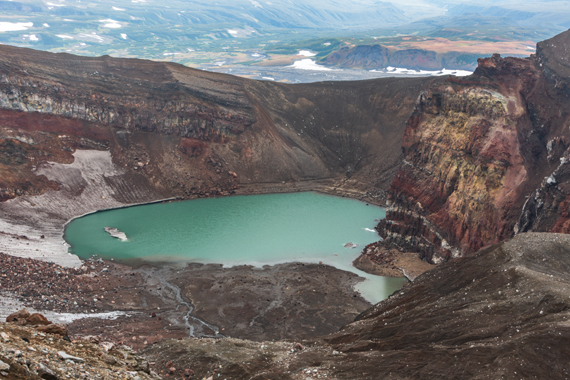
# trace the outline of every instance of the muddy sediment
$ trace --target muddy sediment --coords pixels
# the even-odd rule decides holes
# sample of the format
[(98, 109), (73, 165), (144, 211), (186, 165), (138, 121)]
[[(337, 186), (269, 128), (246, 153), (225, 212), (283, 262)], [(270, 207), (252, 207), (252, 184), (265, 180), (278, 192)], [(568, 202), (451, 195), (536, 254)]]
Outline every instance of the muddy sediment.
[[(233, 337), (261, 340), (310, 338), (334, 332), (372, 305), (353, 290), (353, 285), (363, 279), (354, 274), (321, 264), (290, 263), (264, 267), (238, 266), (227, 268), (217, 264), (190, 264), (182, 269), (150, 267), (133, 268), (101, 259), (89, 259), (80, 268), (66, 268), (52, 263), (0, 254), (3, 273), (0, 278), (5, 315), (24, 306), (41, 311), (49, 311), (52, 319), (62, 314), (68, 318), (70, 333), (76, 337), (94, 335), (106, 340), (128, 344), (138, 350), (164, 338), (211, 337)], [(119, 312), (103, 317), (99, 313)]]

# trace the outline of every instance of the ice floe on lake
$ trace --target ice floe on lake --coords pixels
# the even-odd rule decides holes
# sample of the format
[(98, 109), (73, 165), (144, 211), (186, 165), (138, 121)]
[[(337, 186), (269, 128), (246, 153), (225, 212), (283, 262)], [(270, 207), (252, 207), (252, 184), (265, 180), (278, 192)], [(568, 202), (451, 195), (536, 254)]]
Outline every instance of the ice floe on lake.
[(122, 241), (127, 241), (128, 239), (125, 233), (121, 231), (116, 228), (112, 227), (104, 227), (104, 229), (109, 235)]

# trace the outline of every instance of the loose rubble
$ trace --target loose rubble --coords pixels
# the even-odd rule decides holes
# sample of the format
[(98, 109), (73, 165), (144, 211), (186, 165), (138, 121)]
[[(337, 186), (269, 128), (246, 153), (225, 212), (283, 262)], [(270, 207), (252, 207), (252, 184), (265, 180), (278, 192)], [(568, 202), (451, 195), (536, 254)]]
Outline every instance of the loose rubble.
[[(26, 319), (20, 316), (27, 315), (27, 311), (18, 312), (19, 318), (10, 318), (12, 322), (0, 323), (0, 332), (3, 341), (0, 345), (0, 378), (19, 379), (45, 379), (49, 380), (68, 379), (127, 379), (132, 380), (159, 379), (158, 375), (151, 372), (147, 361), (140, 357), (135, 355), (130, 347), (122, 345), (111, 345), (88, 340), (70, 340), (68, 336), (43, 332), (30, 324), (34, 320), (30, 314)], [(49, 326), (53, 324), (47, 320)]]

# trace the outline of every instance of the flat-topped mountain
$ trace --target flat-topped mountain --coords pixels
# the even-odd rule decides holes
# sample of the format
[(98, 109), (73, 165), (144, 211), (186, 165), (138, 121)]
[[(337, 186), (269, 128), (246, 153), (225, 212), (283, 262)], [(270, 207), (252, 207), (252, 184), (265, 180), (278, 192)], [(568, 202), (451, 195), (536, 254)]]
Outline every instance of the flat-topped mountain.
[(335, 66), (368, 69), (382, 69), (390, 67), (406, 68), (412, 70), (441, 70), (442, 68), (449, 69), (474, 70), (477, 66), (478, 54), (453, 51), (444, 53), (439, 53), (434, 51), (421, 49), (408, 49), (394, 50), (378, 44), (375, 45), (369, 45), (347, 46), (333, 52), (324, 59), (322, 63)]

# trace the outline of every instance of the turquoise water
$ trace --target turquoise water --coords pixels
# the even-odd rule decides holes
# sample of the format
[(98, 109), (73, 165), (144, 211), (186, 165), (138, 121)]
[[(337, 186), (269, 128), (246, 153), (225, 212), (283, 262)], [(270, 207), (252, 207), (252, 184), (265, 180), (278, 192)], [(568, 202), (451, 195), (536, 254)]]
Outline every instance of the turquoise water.
[[(364, 246), (380, 239), (373, 229), (378, 219), (385, 217), (384, 209), (354, 200), (313, 193), (291, 193), (248, 196), (238, 196), (144, 205), (99, 212), (75, 219), (67, 225), (64, 238), (71, 246), (70, 251), (85, 260), (95, 254), (105, 259), (130, 262), (143, 260), (152, 263), (198, 262), (205, 263), (221, 263), (227, 266), (243, 264), (260, 265), (298, 261), (318, 263), (322, 262), (360, 275), (369, 279), (356, 287), (369, 302), (377, 302), (400, 288), (405, 280), (369, 275), (356, 269), (351, 264)], [(104, 231), (104, 227), (114, 227), (125, 233), (129, 240), (124, 241), (114, 238)], [(343, 247), (348, 242), (359, 244), (359, 248), (351, 249)]]

